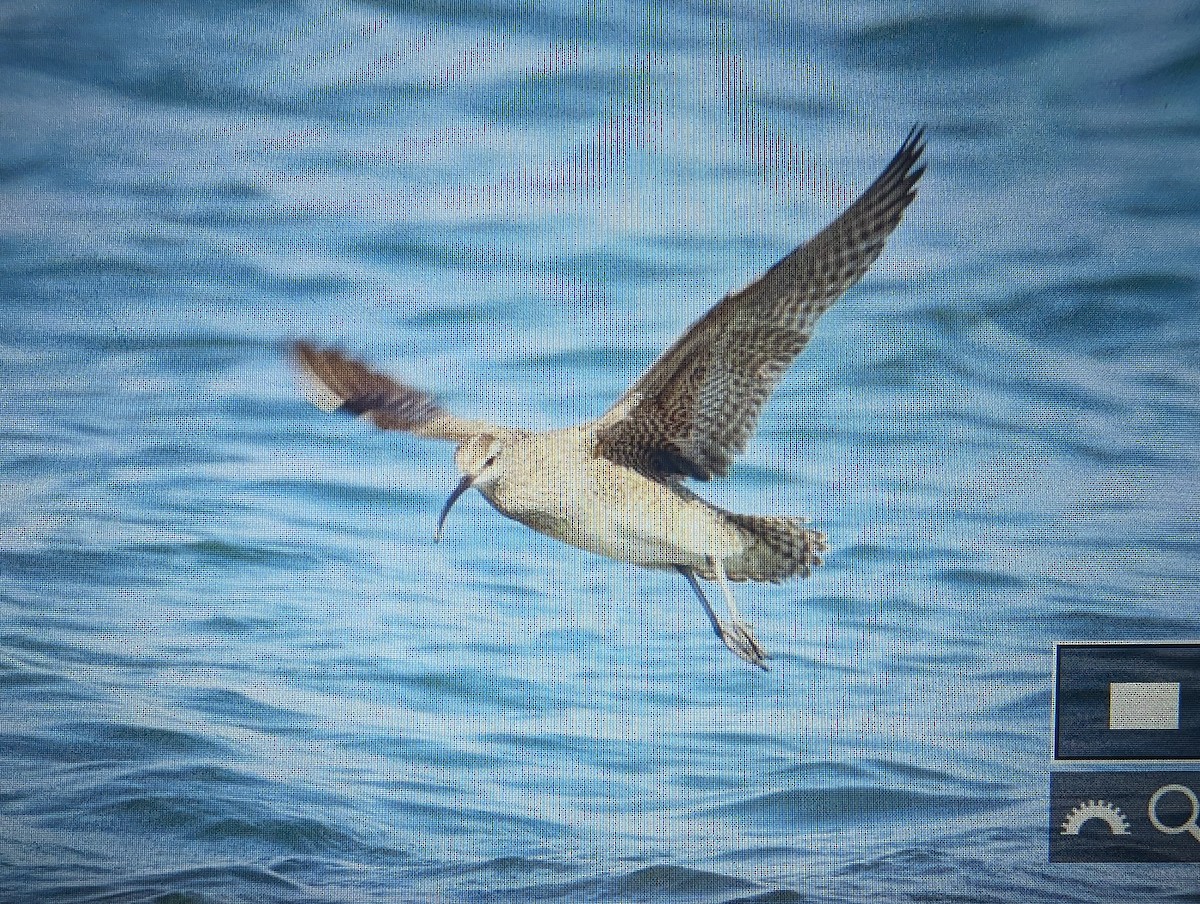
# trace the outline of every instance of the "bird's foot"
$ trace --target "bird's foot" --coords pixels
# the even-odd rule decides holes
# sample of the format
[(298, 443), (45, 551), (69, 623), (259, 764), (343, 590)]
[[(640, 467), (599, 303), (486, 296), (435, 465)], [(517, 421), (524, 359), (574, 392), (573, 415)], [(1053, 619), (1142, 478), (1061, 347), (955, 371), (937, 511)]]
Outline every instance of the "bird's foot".
[(766, 671), (770, 668), (766, 663), (768, 656), (767, 652), (754, 635), (752, 627), (749, 623), (739, 620), (719, 621), (719, 633), (722, 640), (729, 649), (740, 658)]

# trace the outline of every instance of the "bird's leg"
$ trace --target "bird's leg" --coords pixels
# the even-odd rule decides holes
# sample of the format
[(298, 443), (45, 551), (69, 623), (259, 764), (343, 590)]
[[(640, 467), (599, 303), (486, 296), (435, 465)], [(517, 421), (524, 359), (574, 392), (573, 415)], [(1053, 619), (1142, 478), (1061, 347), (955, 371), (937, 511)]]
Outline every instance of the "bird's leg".
[(684, 566), (676, 565), (676, 570), (685, 577), (701, 602), (717, 636), (723, 639), (721, 624), (712, 607), (704, 593), (692, 570)]
[(725, 599), (731, 619), (735, 624), (743, 621), (741, 617), (730, 588), (728, 584), (728, 580), (720, 560), (713, 556), (707, 556), (708, 560), (715, 574), (718, 583)]
[[(676, 570), (685, 577), (701, 602), (717, 637), (738, 657), (767, 671), (765, 651), (754, 637), (750, 626), (736, 617), (736, 609), (731, 606), (732, 621), (727, 623), (720, 620), (707, 599), (693, 571), (685, 566), (675, 565)], [(728, 601), (729, 595), (726, 587), (725, 592)], [(723, 575), (723, 571), (717, 573)]]
[(707, 556), (726, 602), (730, 617), (727, 628), (737, 636), (739, 646), (744, 646), (752, 655), (751, 662), (765, 669), (764, 660), (769, 656), (753, 633), (752, 626), (742, 618), (736, 605), (722, 562), (716, 556)]

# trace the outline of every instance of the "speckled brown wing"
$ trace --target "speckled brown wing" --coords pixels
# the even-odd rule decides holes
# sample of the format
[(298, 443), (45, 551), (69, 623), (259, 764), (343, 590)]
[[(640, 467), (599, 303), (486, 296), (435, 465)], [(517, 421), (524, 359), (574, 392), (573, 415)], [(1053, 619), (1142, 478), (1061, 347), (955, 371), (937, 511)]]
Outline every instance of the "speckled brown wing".
[(514, 431), (483, 422), (459, 418), (440, 407), (431, 395), (424, 391), (398, 382), (333, 349), (321, 349), (302, 341), (292, 346), (293, 361), (309, 381), (307, 387), (310, 400), (324, 411), (341, 411), (366, 418), (382, 429), (406, 431), (427, 438), (460, 442), (483, 433), (504, 437)]
[(669, 483), (688, 477), (704, 480), (727, 473), (734, 457), (745, 449), (766, 401), (798, 353), (804, 348), (820, 315), (863, 275), (876, 259), (913, 198), (924, 167), (919, 164), (924, 148), (923, 130), (915, 128), (877, 180), (836, 220), (745, 288), (728, 295), (685, 332), (595, 424), (597, 432), (596, 454)]

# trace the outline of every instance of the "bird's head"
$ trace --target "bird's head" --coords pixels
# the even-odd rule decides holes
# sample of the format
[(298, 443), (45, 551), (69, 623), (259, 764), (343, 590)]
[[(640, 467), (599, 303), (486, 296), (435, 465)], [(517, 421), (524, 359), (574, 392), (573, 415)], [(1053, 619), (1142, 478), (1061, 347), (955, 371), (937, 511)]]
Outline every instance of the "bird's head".
[(485, 490), (494, 485), (504, 476), (506, 461), (506, 446), (502, 439), (486, 433), (473, 436), (459, 445), (455, 454), (456, 464), (464, 475), (447, 500), (440, 514), (434, 538), (436, 542), (440, 540), (447, 515), (455, 503), (468, 489), (475, 488)]

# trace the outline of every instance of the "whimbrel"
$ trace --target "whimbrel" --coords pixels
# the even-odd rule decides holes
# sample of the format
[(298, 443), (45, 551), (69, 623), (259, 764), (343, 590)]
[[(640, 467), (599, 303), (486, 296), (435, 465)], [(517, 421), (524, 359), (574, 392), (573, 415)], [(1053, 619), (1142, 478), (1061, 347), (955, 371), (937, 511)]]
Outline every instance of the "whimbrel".
[[(863, 276), (900, 222), (922, 175), (923, 130), (915, 127), (878, 178), (835, 220), (744, 288), (727, 295), (671, 345), (606, 413), (595, 420), (558, 430), (537, 432), (459, 418), (440, 406), (429, 393), (380, 374), (339, 351), (295, 343), (294, 360), (311, 381), (312, 399), (322, 408), (362, 416), (381, 428), (457, 443), (455, 461), (463, 476), (441, 510), (434, 538), (439, 539), (451, 506), (469, 489), (476, 488), (497, 511), (545, 535), (619, 561), (681, 573), (697, 595), (718, 638), (739, 658), (766, 670), (767, 653), (738, 611), (729, 584), (736, 581), (777, 581), (809, 574), (827, 548), (826, 537), (800, 518), (735, 514), (707, 502), (683, 485), (686, 479), (705, 481), (728, 473), (734, 457), (745, 449), (765, 403), (798, 353), (808, 344), (818, 317)], [(697, 578), (717, 582), (727, 607), (728, 618), (717, 617)]]

